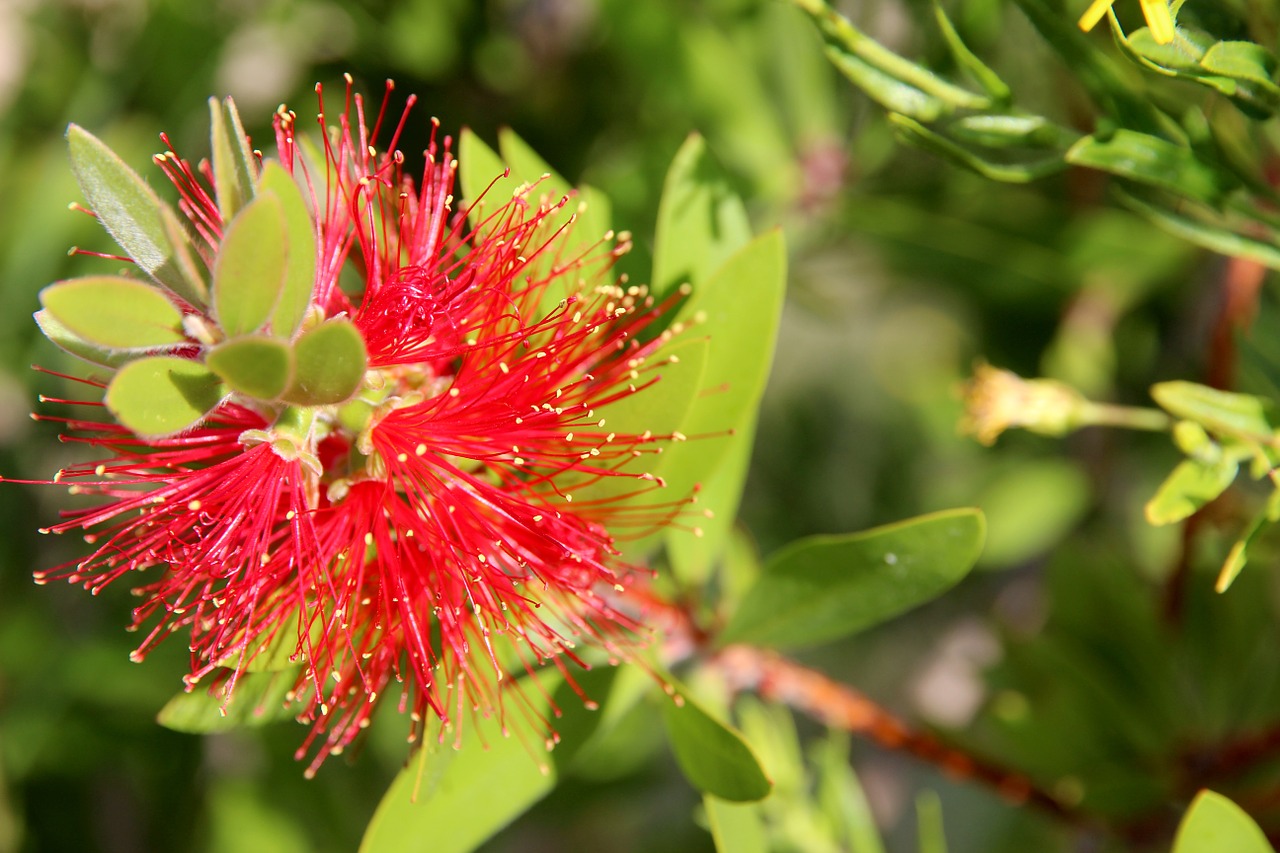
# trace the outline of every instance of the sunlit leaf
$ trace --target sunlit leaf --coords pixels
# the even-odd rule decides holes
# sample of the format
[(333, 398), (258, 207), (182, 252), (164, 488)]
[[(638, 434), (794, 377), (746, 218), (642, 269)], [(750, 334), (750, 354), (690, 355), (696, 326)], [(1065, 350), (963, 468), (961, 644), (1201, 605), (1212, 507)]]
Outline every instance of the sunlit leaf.
[(207, 289), (203, 279), (191, 278), (196, 268), (183, 232), (172, 210), (158, 198), (146, 183), (100, 140), (79, 126), (70, 124), (67, 133), (73, 172), (86, 199), (99, 220), (117, 243), (142, 269), (182, 298), (196, 306), (202, 306), (207, 298)]
[(770, 847), (764, 819), (759, 806), (751, 802), (741, 803), (728, 802), (706, 793), (702, 798), (717, 853), (769, 853)]
[(105, 399), (107, 407), (117, 420), (140, 436), (155, 437), (175, 434), (195, 425), (223, 400), (226, 390), (216, 375), (199, 362), (173, 356), (156, 356), (134, 361), (123, 367), (113, 378), (108, 386)]
[(261, 400), (273, 400), (281, 396), (291, 383), (293, 376), (293, 352), (287, 343), (265, 336), (247, 336), (230, 340), (211, 349), (206, 356), (205, 362), (231, 389)]
[(292, 383), (285, 396), (291, 402), (304, 406), (327, 405), (343, 402), (353, 395), (363, 379), (367, 364), (367, 355), (363, 339), (354, 325), (344, 317), (324, 322), (324, 323), (303, 333), (293, 345), (295, 369)]
[(854, 534), (812, 537), (797, 541), (769, 558), (759, 579), (730, 618), (718, 640), (720, 644), (743, 643), (773, 648), (791, 648), (833, 640), (880, 623), (939, 595), (959, 581), (971, 569), (982, 548), (986, 525), (980, 512), (969, 508), (940, 512)]
[(161, 725), (174, 730), (189, 733), (208, 733), (226, 731), (245, 726), (258, 726), (295, 716), (297, 712), (290, 709), (286, 697), (297, 681), (298, 670), (294, 667), (288, 670), (258, 673), (241, 673), (236, 680), (229, 702), (218, 687), (212, 694), (198, 686), (193, 691), (176, 694), (159, 712), (157, 720)]
[(42, 309), (34, 314), (34, 318), (43, 335), (62, 350), (87, 362), (109, 368), (116, 368), (134, 359), (141, 357), (141, 353), (135, 353), (103, 347), (90, 343), (69, 330), (47, 311)]
[(1275, 429), (1273, 422), (1276, 416), (1270, 403), (1256, 396), (1223, 391), (1195, 383), (1180, 381), (1157, 383), (1151, 390), (1152, 398), (1162, 407), (1175, 416), (1198, 423), (1211, 432), (1221, 435), (1264, 439), (1272, 435)]
[(286, 266), (290, 252), (282, 202), (273, 194), (264, 192), (243, 208), (226, 230), (214, 265), (213, 280), (213, 297), (215, 317), (225, 334), (231, 337), (254, 333), (265, 326), (278, 302), (285, 282)]
[(1172, 853), (1274, 853), (1263, 832), (1246, 812), (1226, 797), (1206, 789), (1198, 794), (1185, 814), (1179, 826)]
[(272, 193), (280, 203), (287, 237), (288, 251), (284, 280), (279, 299), (271, 316), (271, 331), (276, 337), (291, 338), (298, 329), (308, 308), (313, 293), (316, 268), (316, 247), (315, 228), (310, 210), (297, 182), (280, 164), (273, 161), (264, 164), (258, 185), (261, 191)]
[(1184, 519), (1195, 513), (1198, 509), (1219, 496), (1236, 478), (1238, 463), (1228, 457), (1211, 462), (1189, 459), (1179, 463), (1165, 480), (1145, 507), (1146, 519), (1153, 524), (1160, 525), (1173, 523)]
[[(583, 701), (557, 673), (538, 673), (538, 686), (523, 678), (514, 689), (525, 698), (507, 697), (508, 703), (529, 701), (529, 711), (467, 720), (464, 747), (455, 751), (452, 738), (428, 746), (399, 773), (377, 808), (359, 849), (363, 853), (468, 853), (517, 817), (553, 788), (560, 773), (590, 736), (601, 715), (584, 707)], [(614, 671), (606, 669), (576, 677), (590, 696), (606, 696)], [(547, 733), (530, 724), (530, 718), (548, 719), (559, 736), (559, 744), (547, 752)]]
[(662, 713), (669, 740), (678, 763), (687, 779), (698, 790), (732, 802), (758, 801), (768, 795), (772, 786), (751, 749), (737, 732), (714, 719), (685, 693), (678, 693), (679, 702), (662, 700)]
[(751, 240), (750, 226), (744, 204), (733, 191), (726, 175), (710, 154), (701, 136), (691, 135), (675, 155), (665, 180), (657, 218), (651, 288), (656, 298), (661, 298), (681, 284), (690, 283), (697, 290), (730, 255)]
[(188, 342), (182, 328), (182, 312), (157, 288), (136, 280), (110, 276), (99, 276), (66, 280), (46, 287), (39, 294), (44, 310), (73, 334), (95, 346), (120, 350), (145, 350)]
[(222, 100), (210, 98), (208, 102), (211, 119), (211, 143), (212, 161), (218, 205), (223, 221), (230, 222), (241, 209), (253, 198), (256, 164), (233, 100), (229, 97)]

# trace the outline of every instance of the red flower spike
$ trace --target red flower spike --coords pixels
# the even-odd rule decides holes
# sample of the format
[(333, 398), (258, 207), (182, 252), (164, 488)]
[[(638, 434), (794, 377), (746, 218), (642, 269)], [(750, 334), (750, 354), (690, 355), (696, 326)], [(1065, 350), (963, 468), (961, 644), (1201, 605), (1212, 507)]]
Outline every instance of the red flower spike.
[[(563, 670), (585, 644), (625, 657), (640, 626), (619, 602), (637, 569), (620, 561), (615, 541), (672, 521), (690, 497), (659, 498), (660, 480), (634, 466), (635, 459), (653, 458), (673, 436), (612, 432), (604, 413), (609, 404), (651, 389), (668, 361), (660, 353), (672, 333), (642, 334), (676, 302), (655, 305), (645, 290), (608, 277), (613, 261), (628, 248), (610, 235), (586, 250), (566, 251), (565, 199), (537, 200), (538, 186), (525, 187), (478, 223), (454, 207), (456, 167), (449, 138), (432, 135), (421, 174), (411, 179), (396, 146), (413, 104), (410, 99), (385, 148), (376, 148), (386, 102), (371, 127), (348, 79), (344, 111), (331, 123), (321, 102), (322, 159), (296, 143), (296, 115), (282, 108), (274, 118), (279, 159), (303, 189), (316, 218), (317, 270), (306, 328), (345, 314), (362, 337), (369, 367), (356, 397), (340, 405), (301, 407), (231, 395), (205, 419), (176, 436), (141, 439), (119, 425), (61, 418), (71, 440), (95, 448), (103, 458), (61, 471), (54, 480), (100, 500), (97, 506), (68, 513), (52, 532), (82, 531), (95, 551), (85, 559), (36, 575), (79, 583), (94, 591), (136, 569), (154, 572), (134, 613), (134, 629), (146, 629), (137, 659), (165, 635), (189, 630), (190, 687), (207, 678), (228, 697), (238, 674), (283, 645), (302, 666), (290, 700), (312, 729), (298, 756), (313, 755), (307, 773), (349, 745), (390, 692), (414, 721), (410, 739), (453, 725), (456, 740), (468, 715), (500, 713), (513, 677), (550, 662)], [(211, 268), (225, 230), (206, 163), (194, 170), (171, 150), (156, 159), (177, 188), (202, 260)], [(196, 360), (220, 338), (213, 318), (187, 306), (191, 345), (175, 350)], [(591, 488), (605, 478), (629, 478), (635, 487), (611, 498)]]

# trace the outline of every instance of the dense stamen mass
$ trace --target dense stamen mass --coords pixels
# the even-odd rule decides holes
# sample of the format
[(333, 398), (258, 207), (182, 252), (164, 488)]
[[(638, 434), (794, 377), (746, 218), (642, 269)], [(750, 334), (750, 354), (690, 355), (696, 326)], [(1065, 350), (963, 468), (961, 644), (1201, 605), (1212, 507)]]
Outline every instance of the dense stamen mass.
[[(398, 145), (413, 103), (411, 99), (384, 150), (376, 148), (386, 104), (369, 128), (364, 101), (348, 84), (345, 107), (333, 123), (320, 107), (321, 147), (301, 144), (295, 114), (281, 107), (274, 118), (279, 161), (301, 188), (314, 221), (316, 274), (299, 335), (343, 317), (357, 329), (368, 361), (354, 395), (324, 404), (254, 397), (234, 386), (196, 426), (170, 435), (140, 436), (123, 425), (62, 418), (69, 440), (93, 448), (102, 458), (67, 468), (54, 479), (99, 502), (69, 514), (52, 532), (82, 531), (95, 550), (85, 559), (38, 574), (100, 588), (134, 570), (151, 569), (133, 625), (146, 631), (137, 658), (170, 633), (190, 632), (191, 685), (210, 682), (226, 696), (245, 670), (292, 662), (298, 674), (289, 701), (313, 730), (298, 754), (313, 754), (309, 772), (350, 743), (388, 693), (413, 717), (415, 739), (432, 719), (441, 727), (500, 710), (506, 677), (578, 657), (582, 642), (622, 655), (638, 627), (618, 600), (637, 572), (619, 559), (617, 537), (644, 533), (673, 520), (690, 498), (658, 495), (663, 483), (652, 471), (664, 444), (682, 435), (627, 432), (610, 425), (610, 408), (648, 390), (678, 358), (668, 345), (682, 326), (646, 332), (681, 295), (656, 304), (645, 289), (609, 275), (630, 239), (611, 232), (587, 247), (567, 240), (575, 224), (568, 198), (547, 198), (535, 182), (495, 201), (493, 184), (478, 205), (457, 209), (451, 139), (431, 136), (420, 177), (408, 177)], [(228, 231), (209, 165), (193, 168), (171, 150), (156, 159), (175, 185), (199, 261), (213, 269)], [(199, 359), (226, 338), (210, 308), (185, 304), (179, 357)]]

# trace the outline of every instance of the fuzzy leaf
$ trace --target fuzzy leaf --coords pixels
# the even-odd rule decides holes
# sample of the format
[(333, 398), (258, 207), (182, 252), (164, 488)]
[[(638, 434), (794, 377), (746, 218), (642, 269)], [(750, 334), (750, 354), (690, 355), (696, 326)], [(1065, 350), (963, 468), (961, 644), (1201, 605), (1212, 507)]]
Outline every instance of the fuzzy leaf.
[(344, 317), (328, 321), (303, 333), (293, 345), (295, 368), (294, 379), (286, 395), (288, 401), (303, 406), (326, 405), (342, 402), (353, 396), (363, 379), (367, 364), (367, 355), (362, 337), (354, 325)]
[(280, 202), (287, 234), (288, 252), (285, 277), (279, 300), (272, 314), (271, 330), (276, 337), (291, 338), (298, 330), (312, 298), (316, 269), (316, 245), (315, 228), (309, 207), (297, 182), (280, 164), (273, 161), (264, 164), (258, 186), (260, 190), (274, 195)]
[(1200, 791), (1185, 814), (1177, 832), (1172, 853), (1275, 853), (1257, 824), (1244, 810), (1227, 798), (1210, 790)]
[(224, 222), (230, 222), (237, 214), (255, 196), (254, 184), (256, 164), (233, 100), (229, 96), (221, 101), (211, 97), (208, 102), (211, 118), (211, 143), (212, 161), (218, 205)]
[(882, 622), (931, 599), (953, 586), (969, 571), (980, 554), (985, 533), (984, 517), (974, 509), (959, 509), (930, 514), (855, 534), (811, 537), (793, 543), (768, 559), (760, 578), (731, 617), (719, 639), (719, 644), (744, 643), (779, 649), (811, 645), (843, 637)]
[(207, 355), (205, 363), (233, 390), (261, 400), (276, 400), (289, 386), (293, 377), (293, 352), (288, 344), (277, 339), (264, 336), (246, 336), (225, 342), (212, 349)]
[(42, 309), (34, 314), (34, 319), (44, 336), (62, 350), (87, 362), (109, 368), (117, 368), (131, 360), (140, 357), (141, 353), (130, 353), (126, 351), (114, 350), (90, 343), (69, 330), (47, 311)]
[(288, 670), (258, 673), (242, 673), (237, 679), (229, 703), (223, 696), (198, 689), (178, 694), (168, 701), (158, 714), (157, 721), (168, 729), (195, 734), (227, 731), (246, 726), (258, 726), (293, 717), (295, 713), (286, 702), (286, 695), (296, 684), (298, 672), (297, 666)]
[(702, 138), (695, 134), (688, 138), (677, 153), (666, 175), (657, 218), (652, 278), (652, 292), (659, 300), (681, 284), (691, 283), (696, 291), (726, 259), (752, 239), (745, 206), (729, 185), (728, 178), (709, 153)]
[(158, 437), (177, 433), (195, 425), (217, 406), (225, 394), (225, 389), (216, 376), (203, 365), (193, 360), (169, 356), (142, 358), (125, 366), (115, 375), (108, 386), (105, 399), (107, 407), (119, 422), (141, 437)]
[(140, 281), (112, 276), (99, 276), (65, 280), (44, 288), (39, 295), (42, 306), (56, 320), (75, 335), (91, 344), (109, 349), (142, 350), (179, 344), (187, 341), (182, 329), (182, 313), (156, 288)]
[(678, 763), (689, 782), (700, 791), (731, 802), (746, 802), (760, 800), (770, 793), (772, 786), (753, 751), (737, 732), (714, 719), (685, 693), (679, 693), (681, 704), (674, 701), (662, 701), (662, 715), (669, 740)]
[(195, 267), (185, 235), (172, 211), (135, 172), (101, 141), (78, 125), (70, 124), (67, 135), (73, 171), (83, 194), (99, 220), (119, 246), (145, 271), (176, 294), (196, 306), (202, 306), (207, 298), (206, 286), (200, 277), (192, 278)]
[(1272, 99), (1280, 96), (1280, 88), (1273, 81), (1278, 66), (1276, 56), (1260, 44), (1246, 41), (1221, 41), (1209, 48), (1200, 60), (1200, 65), (1207, 71), (1213, 74), (1246, 81), (1263, 88)]
[[(525, 677), (513, 687), (529, 700), (528, 712), (477, 718), (467, 732), (467, 745), (455, 751), (451, 740), (426, 747), (427, 753), (411, 759), (393, 782), (377, 808), (359, 848), (360, 853), (469, 853), (552, 790), (558, 777), (598, 724), (601, 714), (585, 708), (582, 700), (557, 674), (544, 671), (538, 674), (538, 686)], [(614, 673), (611, 668), (574, 676), (590, 696), (607, 696)], [(531, 719), (549, 719), (559, 735), (559, 744), (542, 759), (532, 751), (547, 735), (530, 724)]]
[(213, 280), (213, 299), (216, 319), (228, 338), (256, 332), (265, 326), (280, 298), (290, 253), (282, 202), (272, 193), (264, 192), (243, 208), (226, 230), (214, 267)]

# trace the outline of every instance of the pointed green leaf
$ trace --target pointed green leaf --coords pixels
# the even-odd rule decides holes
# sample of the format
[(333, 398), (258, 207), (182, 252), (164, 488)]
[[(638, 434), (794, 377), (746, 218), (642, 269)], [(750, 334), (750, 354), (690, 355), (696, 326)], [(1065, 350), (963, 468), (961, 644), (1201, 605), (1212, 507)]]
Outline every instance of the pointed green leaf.
[(208, 102), (211, 116), (211, 140), (212, 162), (218, 206), (224, 222), (230, 222), (237, 214), (254, 196), (254, 184), (256, 172), (255, 161), (233, 100), (229, 97), (221, 101), (211, 97)]
[(110, 368), (116, 368), (139, 356), (141, 354), (107, 348), (90, 343), (69, 330), (46, 310), (42, 309), (34, 314), (35, 321), (46, 338), (65, 352), (91, 363)]
[(213, 348), (207, 355), (205, 362), (233, 390), (261, 400), (273, 400), (279, 398), (289, 386), (293, 378), (293, 351), (288, 344), (277, 339), (264, 336), (248, 336), (230, 340)]
[(772, 785), (750, 747), (737, 732), (713, 718), (685, 693), (677, 692), (675, 701), (662, 700), (662, 714), (669, 741), (678, 763), (687, 779), (697, 790), (731, 802), (748, 802), (762, 799), (770, 793)]
[(1077, 141), (1066, 153), (1066, 160), (1071, 164), (1095, 169), (1168, 190), (1183, 196), (1213, 204), (1221, 198), (1233, 183), (1230, 179), (1199, 160), (1191, 149), (1155, 136), (1121, 128), (1106, 137), (1086, 136)]
[(790, 544), (768, 560), (761, 576), (729, 620), (719, 639), (719, 644), (744, 643), (773, 648), (790, 648), (830, 641), (878, 624), (937, 596), (954, 585), (969, 571), (980, 554), (985, 533), (984, 517), (977, 510), (961, 509), (939, 512), (855, 534), (811, 537)]
[(764, 816), (761, 807), (753, 803), (730, 803), (706, 793), (703, 801), (717, 853), (769, 853), (770, 847)]
[[(989, 179), (1011, 183), (1027, 183), (1065, 170), (1067, 166), (1061, 153), (1051, 150), (1050, 155), (1024, 162), (1001, 162), (986, 158), (942, 135), (931, 130), (908, 116), (891, 113), (888, 117), (890, 123), (904, 140), (948, 159)], [(957, 135), (963, 138), (966, 134), (965, 127), (959, 126)]]
[(1194, 383), (1179, 380), (1155, 384), (1151, 390), (1152, 397), (1163, 409), (1180, 418), (1198, 423), (1211, 432), (1219, 435), (1243, 438), (1266, 439), (1276, 431), (1272, 419), (1276, 417), (1273, 407), (1268, 401), (1255, 396), (1223, 391)]
[(752, 236), (745, 206), (730, 186), (727, 176), (711, 156), (702, 138), (695, 134), (688, 138), (677, 153), (667, 173), (659, 208), (656, 228), (651, 291), (660, 300), (681, 284), (691, 283), (696, 291), (728, 257), (747, 243)]
[(1177, 465), (1144, 508), (1147, 521), (1154, 525), (1165, 525), (1180, 521), (1190, 516), (1203, 506), (1216, 498), (1231, 485), (1237, 475), (1238, 463), (1229, 457), (1209, 462), (1193, 459), (1185, 460)]
[(482, 205), (474, 208), (471, 227), (478, 226), (486, 211), (492, 212), (508, 201), (513, 187), (520, 181), (503, 175), (507, 167), (500, 156), (473, 132), (468, 128), (463, 128), (460, 135), (458, 162), (458, 175), (465, 206)]
[(140, 281), (112, 276), (97, 276), (62, 281), (44, 288), (39, 295), (42, 306), (63, 326), (88, 343), (111, 349), (145, 350), (188, 342), (182, 328), (182, 313), (156, 288)]
[(916, 799), (918, 846), (919, 853), (947, 853), (947, 844), (944, 830), (941, 800), (934, 791), (926, 791), (919, 794)]
[(115, 375), (108, 386), (105, 399), (107, 407), (119, 422), (141, 437), (159, 437), (177, 433), (195, 425), (219, 404), (226, 392), (216, 375), (199, 362), (177, 357), (160, 356), (140, 359), (125, 366)]
[(232, 337), (253, 333), (265, 326), (280, 298), (290, 253), (282, 204), (274, 194), (263, 192), (243, 208), (226, 230), (214, 265), (213, 280), (213, 297), (215, 318), (226, 335)]
[(351, 397), (361, 384), (367, 365), (367, 355), (362, 337), (354, 325), (344, 317), (328, 321), (303, 333), (293, 345), (295, 369), (293, 382), (286, 395), (288, 401), (303, 406), (326, 405), (342, 402)]
[(700, 392), (679, 430), (690, 439), (669, 445), (656, 472), (665, 479), (667, 492), (675, 499), (691, 494), (696, 484), (713, 476), (735, 442), (741, 441), (764, 388), (772, 358), (785, 287), (785, 251), (780, 231), (772, 231), (760, 236), (732, 255), (688, 301), (676, 319), (693, 325), (684, 334), (710, 336), (710, 346)]
[[(596, 413), (604, 422), (603, 430), (611, 433), (640, 435), (647, 431), (657, 435), (667, 435), (679, 429), (702, 386), (709, 345), (705, 337), (679, 342), (663, 349), (648, 361), (659, 377), (653, 385), (597, 409)], [(641, 504), (654, 502), (652, 483), (634, 478), (658, 468), (661, 457), (644, 453), (610, 469), (630, 476), (604, 476), (575, 490), (575, 500), (598, 501), (616, 501), (627, 495), (635, 494), (635, 500)]]
[(949, 18), (940, 4), (934, 0), (935, 18), (953, 56), (959, 66), (983, 89), (994, 104), (1006, 104), (1010, 102), (1012, 94), (1008, 85), (988, 66), (975, 55), (963, 41)]
[(1199, 64), (1207, 71), (1213, 74), (1246, 81), (1264, 88), (1272, 98), (1280, 97), (1280, 89), (1274, 81), (1278, 63), (1276, 57), (1262, 45), (1247, 41), (1220, 41), (1209, 48), (1201, 58)]
[(1272, 243), (1242, 235), (1214, 222), (1205, 221), (1205, 216), (1196, 217), (1155, 205), (1117, 187), (1113, 191), (1125, 205), (1142, 215), (1167, 232), (1202, 247), (1226, 256), (1252, 260), (1269, 268), (1280, 270), (1280, 252)]
[[(463, 748), (455, 751), (452, 736), (410, 759), (382, 799), (359, 847), (360, 853), (469, 853), (551, 791), (563, 769), (597, 726), (601, 713), (587, 710), (570, 685), (563, 683), (559, 674), (544, 671), (537, 674), (538, 684), (523, 678), (512, 688), (526, 698), (507, 697), (509, 703), (528, 701), (529, 710), (466, 720)], [(613, 673), (608, 669), (575, 676), (589, 696), (606, 696)], [(529, 722), (533, 719), (548, 719), (559, 736), (559, 743), (549, 753), (539, 754), (548, 734)]]
[(182, 298), (198, 307), (204, 304), (206, 288), (202, 278), (191, 278), (194, 267), (186, 237), (174, 213), (150, 188), (146, 183), (100, 140), (79, 126), (73, 124), (68, 127), (67, 136), (73, 171), (83, 194), (99, 220), (116, 242), (142, 269)]
[(868, 96), (890, 112), (904, 115), (923, 122), (933, 122), (943, 115), (947, 108), (943, 101), (879, 69), (857, 56), (833, 46), (827, 46), (826, 54), (835, 67)]
[(310, 209), (298, 183), (279, 163), (272, 161), (264, 164), (258, 186), (260, 190), (274, 195), (280, 202), (287, 234), (288, 252), (285, 278), (280, 297), (271, 318), (271, 331), (276, 337), (291, 338), (300, 326), (312, 298), (316, 268), (316, 246), (315, 227)]
[(199, 688), (178, 694), (168, 701), (158, 714), (157, 721), (166, 728), (187, 733), (197, 734), (227, 731), (246, 726), (258, 726), (296, 716), (285, 699), (298, 680), (298, 667), (292, 667), (287, 670), (257, 673), (241, 673), (235, 682), (230, 701), (216, 688), (214, 694)]
[(1244, 810), (1227, 798), (1210, 790), (1200, 791), (1185, 814), (1177, 832), (1172, 853), (1275, 853), (1257, 824)]

